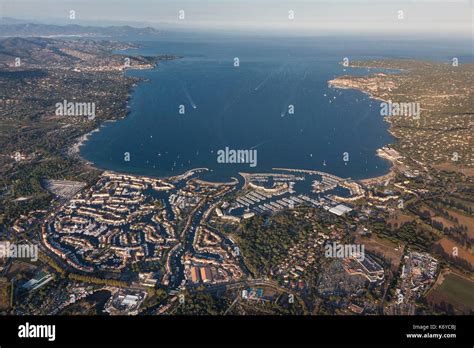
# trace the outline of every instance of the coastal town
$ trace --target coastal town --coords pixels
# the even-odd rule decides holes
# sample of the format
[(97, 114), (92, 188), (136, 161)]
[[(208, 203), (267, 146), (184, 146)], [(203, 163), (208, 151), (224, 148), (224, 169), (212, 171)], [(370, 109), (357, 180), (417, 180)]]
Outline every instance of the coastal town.
[[(296, 298), (306, 307), (306, 311), (333, 310), (342, 314), (385, 313), (396, 314), (415, 314), (417, 300), (433, 286), (439, 273), (439, 260), (426, 253), (411, 250), (388, 241), (373, 249), (371, 244), (353, 244), (371, 235), (371, 220), (400, 211), (399, 200), (425, 194), (410, 185), (412, 172), (406, 165), (394, 166), (393, 178), (404, 178), (400, 181), (384, 178), (384, 193), (374, 190), (379, 185), (371, 181), (367, 183), (344, 179), (323, 172), (275, 169), (275, 173), (259, 174), (240, 173), (242, 179), (220, 184), (203, 181), (198, 177), (205, 169), (196, 170), (179, 176), (163, 179), (104, 171), (95, 184), (88, 187), (73, 181), (47, 183), (61, 205), (43, 219), (33, 217), (18, 219), (15, 225), (18, 234), (26, 236), (29, 229), (39, 223), (42, 249), (48, 256), (46, 263), (69, 273), (71, 279), (101, 281), (85, 292), (79, 289), (85, 285), (81, 280), (76, 286), (67, 285), (70, 295), (53, 302), (64, 310), (104, 292), (112, 294), (101, 310), (110, 314), (137, 314), (144, 310), (163, 314), (175, 310), (183, 291), (221, 291), (230, 302), (257, 299), (257, 304), (275, 301), (274, 291)], [(266, 273), (252, 264), (260, 262), (249, 259), (245, 246), (240, 245), (239, 226), (264, 218), (267, 222), (290, 213), (294, 222), (302, 220), (307, 224), (283, 254), (278, 254)], [(60, 279), (45, 267), (35, 278), (19, 287), (22, 293), (30, 293), (42, 288), (47, 290)], [(338, 246), (364, 245), (365, 250), (328, 255), (325, 249)], [(392, 289), (393, 264), (399, 265), (398, 281)], [(401, 160), (396, 150), (386, 148), (395, 161)], [(17, 261), (11, 260), (3, 267), (5, 274)], [(384, 249), (397, 255), (392, 259), (379, 252)], [(393, 291), (393, 299), (382, 301), (388, 290)], [(147, 301), (160, 301), (151, 310)], [(242, 298), (241, 291), (247, 291), (247, 297)], [(316, 293), (320, 300), (311, 302)], [(334, 304), (328, 308), (326, 301)]]

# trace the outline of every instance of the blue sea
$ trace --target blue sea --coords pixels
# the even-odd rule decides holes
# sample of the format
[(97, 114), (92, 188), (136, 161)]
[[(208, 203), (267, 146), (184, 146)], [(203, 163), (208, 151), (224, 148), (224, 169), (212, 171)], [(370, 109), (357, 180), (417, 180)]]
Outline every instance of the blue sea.
[[(194, 168), (206, 167), (211, 170), (204, 177), (210, 180), (225, 181), (239, 172), (268, 172), (275, 167), (322, 170), (339, 176), (357, 179), (383, 175), (389, 170), (390, 163), (376, 156), (376, 149), (396, 141), (388, 132), (389, 126), (380, 114), (380, 103), (358, 91), (329, 88), (328, 81), (344, 74), (360, 75), (370, 73), (376, 70), (346, 68), (340, 63), (346, 56), (349, 60), (401, 58), (431, 59), (449, 62), (453, 56), (464, 57), (466, 49), (456, 43), (440, 45), (437, 41), (384, 41), (380, 39), (311, 37), (301, 38), (275, 38), (177, 33), (163, 33), (159, 40), (137, 41), (141, 48), (119, 53), (134, 55), (174, 54), (183, 58), (159, 63), (154, 70), (128, 70), (125, 74), (145, 78), (132, 91), (128, 118), (105, 124), (81, 147), (81, 155), (100, 168), (136, 174), (164, 177), (179, 174)], [(217, 163), (217, 152), (226, 148), (238, 150), (257, 150), (257, 165), (253, 168), (247, 164)], [(234, 66), (236, 57), (240, 66)]]

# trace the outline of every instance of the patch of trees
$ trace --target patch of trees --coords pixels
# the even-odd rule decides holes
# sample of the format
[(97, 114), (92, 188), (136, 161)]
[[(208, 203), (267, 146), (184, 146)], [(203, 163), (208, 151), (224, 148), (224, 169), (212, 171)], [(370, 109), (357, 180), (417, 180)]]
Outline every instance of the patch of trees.
[(226, 298), (216, 297), (209, 293), (201, 292), (191, 293), (187, 290), (184, 294), (184, 303), (178, 303), (175, 314), (180, 315), (222, 315), (230, 304)]
[(100, 285), (105, 285), (124, 288), (129, 287), (127, 283), (122, 281), (111, 279), (96, 278), (96, 277), (89, 276), (70, 273), (68, 276), (69, 279), (87, 283), (95, 284)]
[(265, 217), (258, 216), (253, 219), (244, 222), (238, 230), (233, 233), (239, 238), (239, 246), (245, 259), (245, 262), (250, 271), (255, 275), (269, 274), (271, 268), (274, 266), (288, 254), (288, 250), (301, 238), (312, 230), (312, 225), (303, 219), (296, 218), (291, 214), (285, 214), (283, 213), (269, 218), (272, 223), (265, 222)]
[(474, 272), (474, 267), (466, 260), (458, 256), (453, 256), (453, 255), (446, 252), (441, 245), (437, 244), (435, 244), (432, 248), (432, 252), (442, 256), (447, 261), (454, 266), (470, 272)]

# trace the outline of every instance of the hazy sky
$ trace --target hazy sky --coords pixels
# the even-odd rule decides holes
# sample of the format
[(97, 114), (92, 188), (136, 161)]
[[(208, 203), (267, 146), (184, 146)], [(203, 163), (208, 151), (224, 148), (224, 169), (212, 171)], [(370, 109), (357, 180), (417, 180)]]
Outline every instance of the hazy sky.
[[(473, 0), (325, 0), (135, 0), (0, 0), (1, 16), (63, 24), (69, 22), (69, 10), (76, 10), (76, 24), (88, 22), (99, 24), (108, 24), (116, 22), (137, 22), (142, 25), (189, 28), (199, 28), (217, 30), (229, 30), (270, 31), (292, 33), (326, 34), (331, 33), (366, 33), (375, 34), (392, 33), (404, 35), (412, 33), (427, 33), (433, 35), (471, 36), (473, 32)], [(184, 10), (185, 19), (179, 20), (179, 10)], [(294, 11), (294, 20), (289, 19), (289, 11)]]

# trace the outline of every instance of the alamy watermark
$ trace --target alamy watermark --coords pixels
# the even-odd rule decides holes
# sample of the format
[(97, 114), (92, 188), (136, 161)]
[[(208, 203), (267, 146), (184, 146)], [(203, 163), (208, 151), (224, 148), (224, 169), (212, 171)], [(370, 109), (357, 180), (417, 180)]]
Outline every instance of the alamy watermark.
[(237, 150), (229, 149), (229, 147), (225, 147), (225, 149), (217, 150), (217, 162), (224, 164), (243, 164), (247, 163), (251, 167), (256, 167), (257, 163), (257, 149)]
[(14, 244), (7, 241), (0, 241), (0, 258), (18, 258), (29, 259), (33, 262), (38, 261), (38, 246), (33, 244)]
[(94, 102), (68, 102), (67, 100), (63, 100), (63, 102), (59, 102), (55, 104), (56, 111), (55, 112), (57, 116), (86, 116), (90, 120), (94, 119), (96, 115), (96, 106)]
[(393, 102), (390, 100), (387, 102), (382, 102), (380, 105), (380, 110), (381, 116), (404, 116), (411, 117), (414, 119), (420, 119), (420, 102)]
[(18, 330), (18, 338), (46, 338), (50, 341), (55, 341), (56, 333), (55, 329), (57, 327), (53, 324), (51, 325), (47, 324), (43, 325), (31, 324), (27, 322), (23, 325), (19, 325)]
[(329, 258), (340, 258), (342, 259), (351, 257), (355, 258), (360, 261), (363, 261), (365, 258), (365, 246), (360, 244), (339, 244), (334, 242), (325, 245), (325, 256)]

